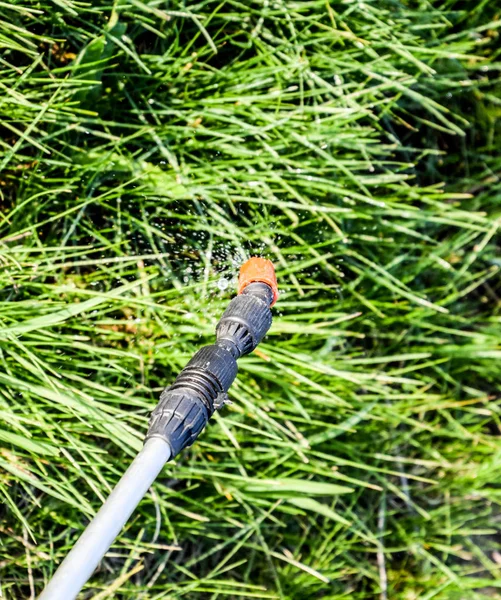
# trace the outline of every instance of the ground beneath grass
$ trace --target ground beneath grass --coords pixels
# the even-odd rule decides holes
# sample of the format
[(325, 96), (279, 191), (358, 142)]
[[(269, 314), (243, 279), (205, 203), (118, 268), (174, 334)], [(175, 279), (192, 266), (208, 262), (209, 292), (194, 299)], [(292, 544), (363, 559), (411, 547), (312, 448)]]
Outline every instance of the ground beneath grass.
[(270, 257), (277, 266), (281, 294), (272, 330), (257, 352), (241, 361), (239, 377), (231, 392), (233, 404), (219, 413), (195, 445), (167, 466), (80, 597), (148, 600), (321, 599), (477, 600), (498, 597), (501, 578), (501, 484), (501, 344), (499, 220), (501, 212), (499, 3), (482, 0), (458, 1), (206, 0), (201, 2), (29, 0), (0, 5), (0, 598), (35, 598), (141, 446), (149, 414), (161, 392), (199, 346), (212, 341), (214, 325), (233, 293), (239, 264), (252, 254)]

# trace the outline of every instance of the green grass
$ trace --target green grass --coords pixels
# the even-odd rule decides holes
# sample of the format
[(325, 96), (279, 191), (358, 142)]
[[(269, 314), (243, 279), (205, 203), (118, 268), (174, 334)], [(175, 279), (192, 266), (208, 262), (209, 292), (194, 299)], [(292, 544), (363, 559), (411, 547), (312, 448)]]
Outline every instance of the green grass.
[(276, 263), (281, 293), (272, 330), (257, 352), (242, 360), (230, 407), (219, 413), (195, 445), (167, 466), (81, 595), (81, 599), (325, 599), (480, 600), (498, 596), (501, 578), (499, 531), (501, 524), (501, 343), (499, 223), (501, 209), (499, 4), (484, 1), (226, 0), (199, 2), (43, 0), (0, 4), (0, 598), (35, 598), (141, 446), (149, 414), (161, 393), (197, 348), (213, 339), (213, 327), (232, 294), (239, 264), (249, 255), (264, 255)]

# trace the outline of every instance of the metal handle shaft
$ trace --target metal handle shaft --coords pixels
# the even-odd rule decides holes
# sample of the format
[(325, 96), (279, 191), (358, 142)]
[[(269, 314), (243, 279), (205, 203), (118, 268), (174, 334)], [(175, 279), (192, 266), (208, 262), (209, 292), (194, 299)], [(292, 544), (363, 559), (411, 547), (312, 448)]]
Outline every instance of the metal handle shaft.
[(165, 464), (169, 460), (171, 453), (169, 445), (163, 439), (153, 438), (148, 440), (134, 460), (73, 548), (64, 560), (39, 598), (39, 600), (74, 600), (97, 566)]

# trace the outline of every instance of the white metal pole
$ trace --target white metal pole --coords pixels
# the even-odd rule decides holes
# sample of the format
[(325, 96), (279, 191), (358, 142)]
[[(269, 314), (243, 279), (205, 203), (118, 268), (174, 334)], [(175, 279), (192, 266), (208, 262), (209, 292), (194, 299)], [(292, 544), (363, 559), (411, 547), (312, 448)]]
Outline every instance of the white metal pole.
[(138, 504), (171, 456), (171, 450), (166, 441), (160, 438), (149, 438), (119, 482), (70, 552), (63, 561), (38, 600), (74, 600), (105, 554)]

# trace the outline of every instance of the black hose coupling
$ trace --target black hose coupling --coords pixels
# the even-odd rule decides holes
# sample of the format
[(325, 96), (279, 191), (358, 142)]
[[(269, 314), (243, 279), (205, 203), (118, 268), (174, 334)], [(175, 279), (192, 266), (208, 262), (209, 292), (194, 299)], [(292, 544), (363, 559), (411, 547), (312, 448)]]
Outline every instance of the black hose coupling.
[(157, 437), (164, 439), (171, 447), (171, 458), (175, 457), (182, 449), (192, 444), (201, 432), (214, 412), (228, 402), (227, 393), (238, 372), (237, 359), (253, 351), (265, 336), (272, 323), (271, 309), (278, 297), (278, 289), (273, 265), (270, 261), (260, 258), (252, 258), (243, 265), (240, 271), (238, 295), (230, 303), (216, 327), (216, 344), (201, 348), (188, 363), (171, 386), (166, 388), (161, 394), (159, 402), (151, 414), (146, 439)]

